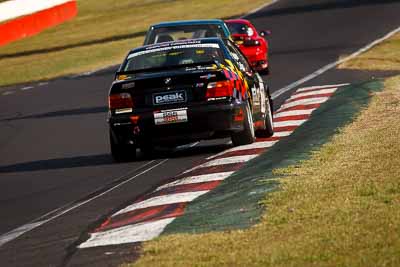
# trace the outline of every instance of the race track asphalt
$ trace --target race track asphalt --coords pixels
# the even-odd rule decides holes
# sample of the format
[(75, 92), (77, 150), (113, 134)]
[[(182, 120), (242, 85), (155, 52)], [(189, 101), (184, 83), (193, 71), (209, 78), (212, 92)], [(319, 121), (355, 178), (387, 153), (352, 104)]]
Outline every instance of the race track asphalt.
[[(61, 78), (23, 90), (18, 87), (10, 87), (12, 94), (0, 95), (0, 207), (1, 213), (0, 236), (59, 208), (63, 211), (78, 204), (74, 209), (7, 243), (0, 245), (0, 266), (43, 266), (108, 264), (103, 250), (93, 250), (87, 255), (74, 251), (74, 245), (89, 227), (113, 211), (179, 173), (194, 166), (203, 159), (227, 148), (223, 141), (203, 142), (194, 147), (163, 153), (153, 161), (141, 158), (134, 162), (115, 164), (109, 154), (106, 114), (107, 94), (115, 68), (111, 68), (86, 76)], [(248, 17), (258, 29), (269, 29), (273, 34), (269, 37), (271, 48), (271, 75), (265, 78), (273, 92), (299, 79), (336, 60), (343, 55), (347, 55), (400, 26), (400, 1), (344, 0), (339, 1), (329, 0), (300, 0), (296, 1), (282, 0), (253, 14)], [(348, 71), (333, 69), (303, 85), (318, 85), (360, 81), (388, 73)], [(136, 250), (129, 246), (122, 248), (110, 262), (114, 264), (136, 257)], [(275, 109), (287, 98), (290, 91), (275, 99)], [(100, 196), (104, 192), (124, 181), (128, 181), (114, 190)], [(43, 219), (52, 218), (53, 213)]]

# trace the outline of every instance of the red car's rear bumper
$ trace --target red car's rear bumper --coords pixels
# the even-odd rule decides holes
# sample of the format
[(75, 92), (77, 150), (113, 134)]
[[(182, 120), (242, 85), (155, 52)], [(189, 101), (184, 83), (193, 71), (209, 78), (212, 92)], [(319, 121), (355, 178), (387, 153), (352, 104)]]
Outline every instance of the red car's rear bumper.
[(264, 69), (268, 67), (268, 59), (267, 54), (265, 49), (264, 48), (263, 50), (261, 46), (248, 46), (240, 45), (239, 47), (240, 49), (246, 57), (251, 65), (256, 69)]

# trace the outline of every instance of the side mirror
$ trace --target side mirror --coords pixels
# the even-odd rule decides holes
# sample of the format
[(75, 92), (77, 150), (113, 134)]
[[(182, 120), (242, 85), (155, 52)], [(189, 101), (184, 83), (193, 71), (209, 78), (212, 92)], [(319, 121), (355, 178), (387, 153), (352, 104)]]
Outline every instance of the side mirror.
[(269, 30), (263, 30), (259, 32), (260, 36), (265, 37), (270, 35), (273, 33)]

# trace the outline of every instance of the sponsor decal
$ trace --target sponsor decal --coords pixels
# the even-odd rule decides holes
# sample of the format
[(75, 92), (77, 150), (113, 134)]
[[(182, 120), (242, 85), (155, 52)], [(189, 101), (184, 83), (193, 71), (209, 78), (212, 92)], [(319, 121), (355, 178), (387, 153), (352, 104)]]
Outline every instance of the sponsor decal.
[(131, 53), (126, 59), (130, 59), (138, 56), (152, 53), (162, 51), (168, 51), (178, 49), (199, 48), (214, 48), (219, 49), (220, 47), (218, 43), (182, 43), (184, 44), (178, 43), (173, 43), (173, 46), (159, 47), (155, 48), (153, 47), (149, 47), (144, 50)]
[(187, 122), (188, 121), (187, 112), (187, 108), (184, 108), (180, 109), (175, 109), (158, 111), (154, 112), (154, 121), (155, 125), (159, 125), (175, 123)]
[(165, 93), (153, 94), (153, 104), (156, 105), (169, 104), (186, 102), (186, 92), (184, 91), (179, 91), (175, 92), (171, 92)]
[(198, 88), (204, 87), (205, 84), (203, 83), (196, 83), (195, 87)]
[(122, 84), (122, 89), (128, 89), (136, 87), (135, 86), (135, 82), (129, 82), (131, 83), (126, 83)]
[(214, 78), (217, 76), (214, 74), (210, 74), (201, 76), (200, 75), (200, 79), (207, 79)]

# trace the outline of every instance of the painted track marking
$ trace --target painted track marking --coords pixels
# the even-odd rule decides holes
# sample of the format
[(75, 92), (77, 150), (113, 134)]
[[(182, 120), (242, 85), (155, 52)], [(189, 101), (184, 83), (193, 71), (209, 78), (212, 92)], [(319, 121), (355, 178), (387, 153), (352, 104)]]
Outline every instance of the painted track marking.
[(29, 90), (35, 88), (32, 86), (26, 86), (24, 87), (23, 87), (19, 90), (24, 91)]
[(274, 122), (274, 127), (278, 127), (295, 126), (299, 126), (308, 120), (304, 119), (302, 120), (290, 120), (278, 122)]
[(278, 113), (275, 116), (274, 114), (274, 119), (280, 118), (283, 117), (287, 117), (301, 115), (309, 115), (316, 109), (314, 108), (315, 109), (301, 110), (285, 111)]
[(292, 99), (297, 99), (301, 97), (304, 97), (313, 95), (318, 94), (318, 95), (323, 94), (331, 94), (335, 92), (336, 88), (331, 88), (327, 89), (324, 89), (315, 91), (307, 92), (300, 93), (294, 94), (289, 98)]
[(195, 176), (189, 176), (173, 182), (163, 185), (159, 187), (155, 190), (156, 192), (163, 189), (179, 185), (183, 185), (187, 184), (196, 183), (206, 182), (223, 180), (232, 174), (234, 172), (222, 172), (220, 173), (199, 175)]
[(189, 202), (202, 195), (208, 192), (208, 190), (205, 191), (189, 192), (173, 194), (158, 196), (152, 198), (137, 202), (113, 214), (112, 216), (116, 216), (121, 214), (124, 213), (134, 211), (132, 210), (142, 209), (155, 206), (170, 204), (185, 202)]
[(5, 96), (10, 95), (16, 93), (13, 91), (5, 91), (7, 92), (3, 92), (2, 95)]
[(148, 222), (125, 226), (118, 228), (102, 232), (93, 233), (87, 241), (83, 243), (78, 246), (80, 248), (86, 248), (109, 245), (115, 245), (127, 243), (131, 243), (145, 241), (150, 240), (160, 235), (167, 225), (171, 223), (175, 218), (168, 218), (156, 221)]
[(261, 148), (267, 148), (271, 147), (276, 143), (279, 141), (262, 141), (260, 142), (256, 142), (252, 143), (252, 144), (235, 147), (232, 148), (225, 151), (225, 153), (234, 151), (250, 149)]
[(317, 98), (311, 98), (298, 100), (291, 102), (285, 103), (279, 108), (278, 113), (280, 110), (284, 110), (293, 107), (301, 105), (320, 104), (321, 104), (328, 100), (330, 98), (328, 97), (321, 97)]

